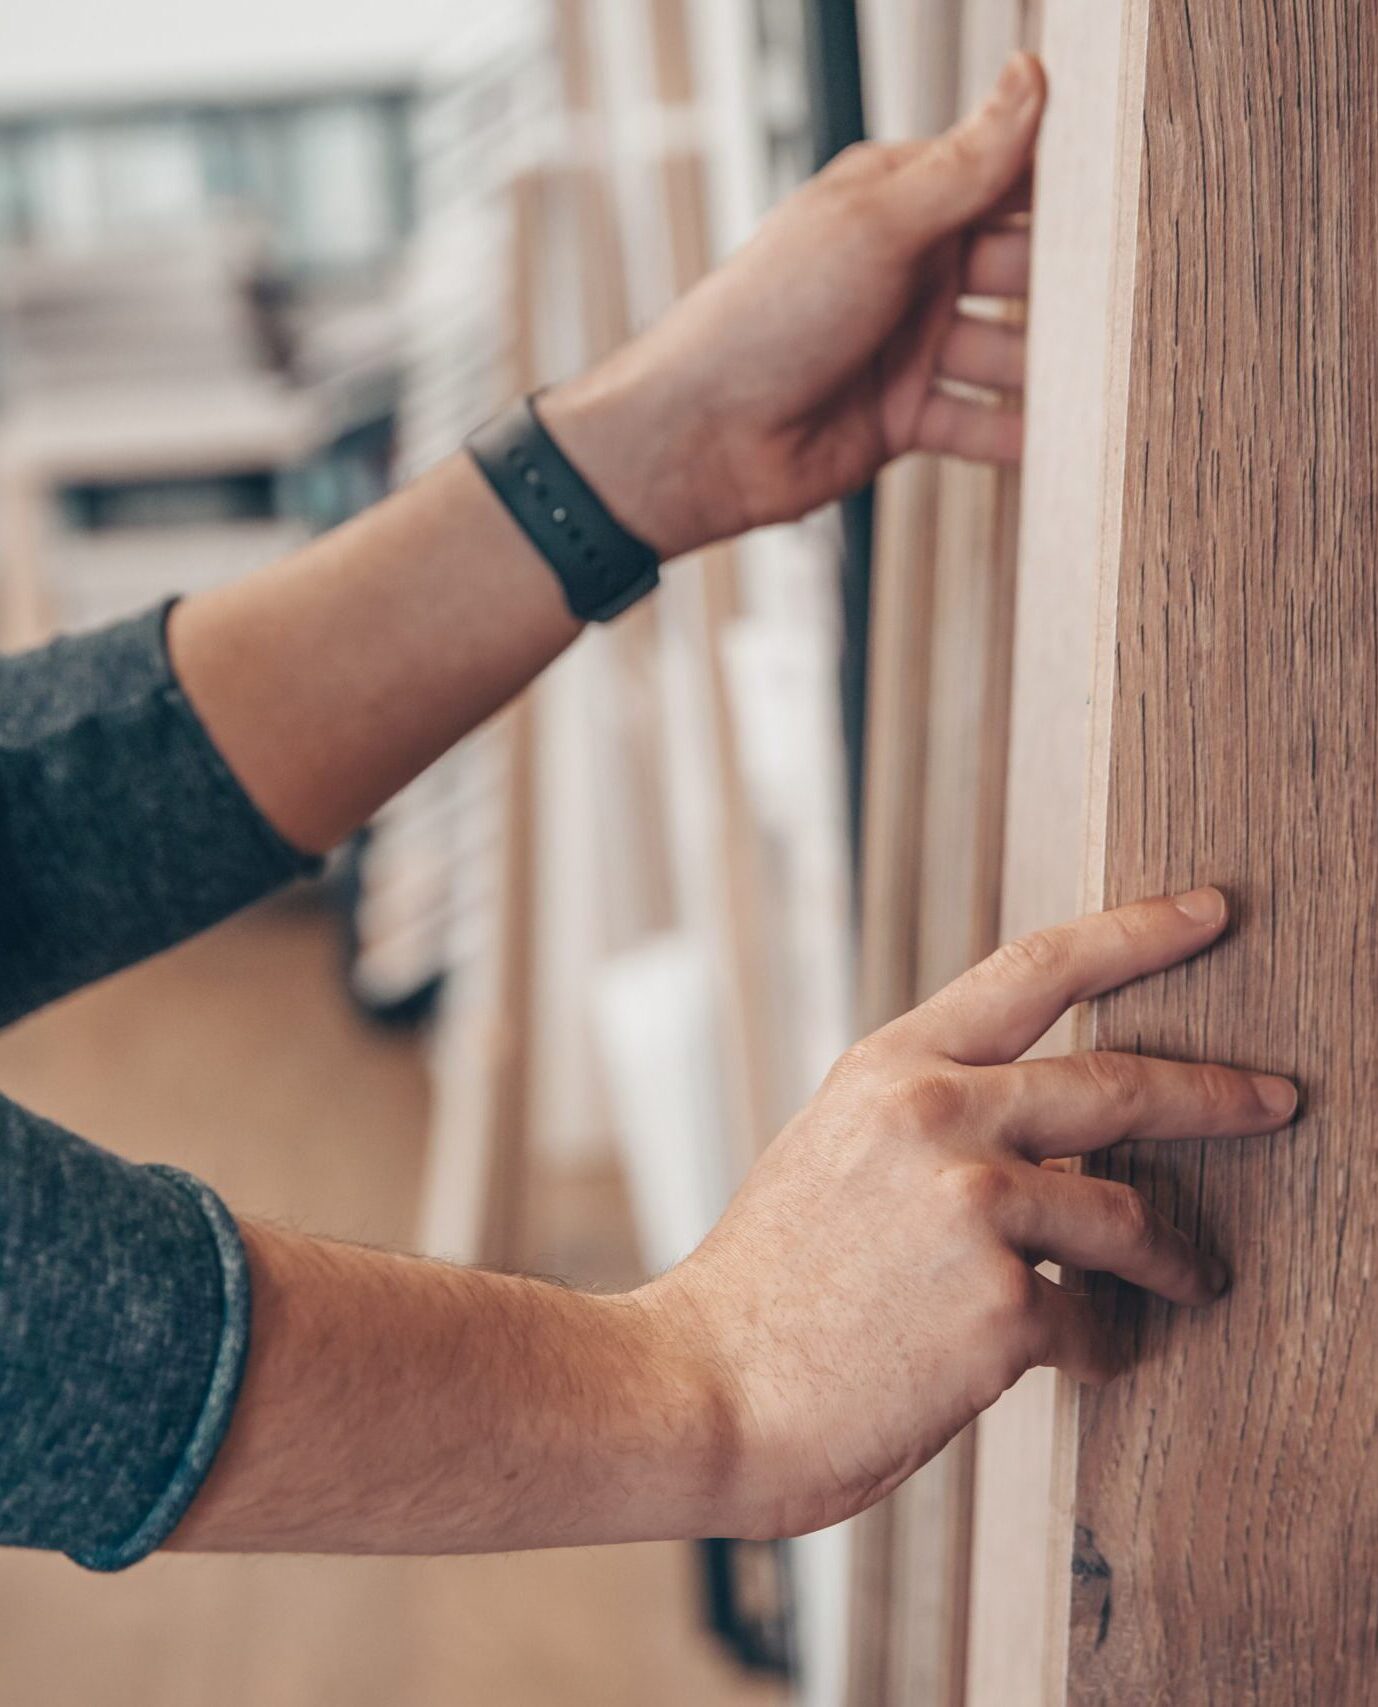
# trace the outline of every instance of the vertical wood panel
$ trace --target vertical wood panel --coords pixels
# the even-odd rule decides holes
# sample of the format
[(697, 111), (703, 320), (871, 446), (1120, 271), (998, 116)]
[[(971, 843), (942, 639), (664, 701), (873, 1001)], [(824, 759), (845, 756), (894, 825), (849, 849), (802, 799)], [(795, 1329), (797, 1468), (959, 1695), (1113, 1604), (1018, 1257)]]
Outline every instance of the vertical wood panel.
[[(880, 486), (871, 663), (868, 786), (863, 871), (862, 1012), (868, 1028), (926, 997), (996, 947), (1000, 915), (1018, 495), (1018, 478), (1007, 471), (922, 459), (886, 475)], [(969, 1430), (857, 1527), (857, 1573), (849, 1701), (855, 1707), (958, 1707), (966, 1700), (974, 1436)], [(872, 96), (890, 97), (877, 128), (886, 134), (938, 131), (983, 94), (1029, 26), (1028, 0), (957, 0), (921, 6), (910, 0), (901, 13), (876, 3), (867, 10)], [(896, 88), (882, 55), (916, 74), (912, 92)]]
[[(977, 927), (968, 855), (980, 836), (990, 796), (980, 796), (980, 707), (990, 676), (986, 645), (992, 540), (979, 530), (979, 498), (987, 472), (953, 469), (932, 458), (916, 457), (885, 471), (878, 485), (873, 563), (863, 844), (859, 1016), (862, 1030), (875, 1029), (932, 991), (936, 967), (953, 953), (947, 927), (953, 926), (964, 950)], [(965, 1692), (972, 1442), (964, 1436), (926, 1466), (897, 1494), (856, 1520), (847, 1702), (855, 1707), (959, 1707)], [(938, 133), (955, 119), (961, 97), (962, 0), (892, 6), (874, 1), (862, 11), (870, 133), (888, 137)], [(976, 688), (969, 723), (955, 727), (940, 686), (954, 674)], [(951, 628), (956, 606), (972, 618), (935, 645), (939, 621)]]
[(1378, 1370), (1371, 1278), (1378, 1253), (1378, 1174), (1371, 1117), (1378, 1100), (1375, 801), (1378, 797), (1378, 481), (1378, 303), (1375, 299), (1378, 62), (1370, 14), (1351, 0), (1258, 0), (1246, 6), (1155, 0), (1150, 30), (1106, 847), (1108, 900), (1214, 880), (1231, 889), (1238, 923), (1231, 942), (1208, 958), (1102, 1004), (1099, 1043), (1300, 1072), (1309, 1104), (1297, 1131), (1270, 1140), (1120, 1150), (1110, 1166), (1235, 1266), (1235, 1289), (1221, 1307), (1187, 1316), (1107, 1285), (1097, 1289), (1140, 1355), (1137, 1374), (1082, 1404), (1070, 1699), (1078, 1704), (1345, 1707), (1374, 1700), (1378, 1618), (1378, 1450), (1373, 1419)]
[[(724, 633), (741, 612), (738, 551), (732, 544), (719, 544), (682, 563), (677, 571), (680, 598), (697, 653), (697, 666), (706, 687), (710, 742), (719, 796), (719, 816), (715, 849), (723, 922), (719, 952), (726, 975), (722, 996), (725, 1016), (723, 1034), (729, 1097), (735, 1114), (735, 1162), (743, 1175), (771, 1139), (776, 1126), (779, 1044), (767, 988), (767, 955), (762, 933), (763, 878), (757, 832), (736, 745), (722, 651)], [(660, 164), (660, 186), (669, 241), (671, 281), (675, 295), (687, 293), (713, 266), (707, 166), (701, 147), (694, 145), (683, 151), (667, 150)], [(659, 100), (669, 109), (696, 96), (688, 0), (657, 0), (650, 18)]]
[[(1123, 360), (1132, 295), (1146, 0), (1046, 0), (1039, 43), (1051, 86), (1037, 166), (1023, 501), (1020, 531), (1001, 935), (1009, 939), (1099, 903), (1100, 862), (1087, 854), (1102, 841), (1088, 784), (1096, 706), (1107, 697), (1097, 689), (1097, 659), (1118, 576), (1119, 506), (1127, 396)], [(968, 1707), (1036, 1707), (1063, 1698), (1072, 1525), (1070, 1484), (1076, 1412), (1076, 1390), (1042, 1369), (1019, 1382), (977, 1425)], [(1041, 1053), (1074, 1046), (1073, 1026), (1065, 1023), (1045, 1038)]]
[(882, 472), (877, 484), (868, 677), (868, 719), (861, 866), (860, 946), (857, 1002), (859, 1030), (865, 1034), (882, 1026), (913, 1005), (918, 980), (917, 959), (919, 890), (915, 881), (921, 840), (920, 809), (924, 786), (937, 503), (937, 460), (915, 456)]

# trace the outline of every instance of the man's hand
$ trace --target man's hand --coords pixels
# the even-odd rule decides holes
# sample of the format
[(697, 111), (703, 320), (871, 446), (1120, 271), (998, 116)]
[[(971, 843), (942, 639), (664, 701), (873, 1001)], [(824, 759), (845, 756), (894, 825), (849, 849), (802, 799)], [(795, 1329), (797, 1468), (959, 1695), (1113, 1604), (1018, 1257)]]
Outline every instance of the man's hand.
[(550, 394), (542, 410), (553, 433), (622, 520), (668, 557), (765, 523), (794, 518), (862, 486), (886, 461), (915, 448), (1001, 463), (1019, 459), (1022, 421), (1018, 407), (954, 397), (935, 383), (948, 378), (998, 394), (1018, 393), (1023, 373), (1023, 329), (958, 313), (958, 296), (1022, 298), (1027, 292), (1029, 237), (1019, 218), (1045, 93), (1038, 62), (1016, 54), (987, 100), (951, 131), (931, 142), (855, 145), (783, 204), (739, 254), (685, 297), (658, 325), (587, 375)]
[[(1019, 454), (1018, 410), (954, 398), (935, 386), (945, 376), (1010, 393), (1020, 385), (1022, 332), (957, 314), (958, 292), (1018, 298), (1027, 288), (1028, 232), (1006, 216), (1020, 201), (1044, 93), (1037, 62), (1018, 56), (992, 99), (951, 133), (930, 143), (855, 148), (784, 204), (737, 257), (689, 294), (660, 324), (589, 374), (546, 394), (541, 411), (552, 432), (618, 517), (667, 558), (768, 521), (798, 516), (864, 483), (884, 461), (916, 446), (1000, 460)], [(317, 853), (337, 844), (430, 762), (519, 691), (579, 633), (551, 570), (472, 464), (460, 454), (276, 566), (179, 603), (167, 630), (177, 675), (216, 745), (253, 800), (290, 843)]]
[(707, 1535), (774, 1536), (806, 1532), (861, 1510), (898, 1484), (1034, 1364), (1053, 1364), (1088, 1382), (1109, 1378), (1118, 1361), (1086, 1299), (1036, 1274), (1040, 1259), (1111, 1272), (1180, 1304), (1206, 1304), (1223, 1289), (1226, 1274), (1127, 1187), (1040, 1165), (1130, 1138), (1224, 1137), (1272, 1131), (1290, 1120), (1297, 1100), (1288, 1080), (1234, 1070), (1104, 1054), (1016, 1063), (1067, 1006), (1191, 956), (1221, 935), (1227, 909), (1216, 890), (1096, 915), (1010, 946), (848, 1054), (762, 1159), (715, 1230), (679, 1267), (632, 1294), (597, 1298), (536, 1281), (333, 1244), (250, 1223), (242, 1227), (253, 1279), (254, 1323), (247, 1370), (230, 1432), (171, 1546), (195, 1550), (440, 1553)]
[(1034, 1365), (1055, 1365), (1086, 1383), (1107, 1381), (1120, 1361), (1086, 1298), (1038, 1275), (1033, 1264), (1046, 1259), (1080, 1270), (1109, 1272), (1181, 1305), (1207, 1305), (1226, 1287), (1224, 1264), (1195, 1248), (1128, 1186), (1042, 1165), (1130, 1139), (1229, 1137), (1275, 1131), (1294, 1115), (1297, 1094), (1289, 1080), (1244, 1071), (1105, 1053), (1017, 1062), (1068, 1006), (1180, 961), (1213, 943), (1227, 922), (1224, 897), (1210, 888), (1180, 898), (1145, 901), (1015, 942), (842, 1058), (814, 1100), (767, 1151), (722, 1221), (696, 1253), (644, 1292), (679, 1346), (694, 1345), (736, 1390), (740, 1437), (734, 1499), (722, 1516), (723, 1532), (763, 1537), (805, 1532), (859, 1512), (898, 1485)]

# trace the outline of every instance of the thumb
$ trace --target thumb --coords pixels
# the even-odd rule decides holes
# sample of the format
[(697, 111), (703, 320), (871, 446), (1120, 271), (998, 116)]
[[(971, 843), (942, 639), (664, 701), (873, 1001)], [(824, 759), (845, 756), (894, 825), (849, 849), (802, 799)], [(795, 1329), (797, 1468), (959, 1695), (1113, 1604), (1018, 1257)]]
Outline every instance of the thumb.
[(993, 208), (1028, 168), (1047, 90), (1039, 60), (1021, 51), (1008, 59), (994, 87), (977, 107), (935, 141), (917, 150), (914, 159), (889, 179), (890, 193), (905, 200), (907, 218), (917, 242), (925, 245), (958, 230)]

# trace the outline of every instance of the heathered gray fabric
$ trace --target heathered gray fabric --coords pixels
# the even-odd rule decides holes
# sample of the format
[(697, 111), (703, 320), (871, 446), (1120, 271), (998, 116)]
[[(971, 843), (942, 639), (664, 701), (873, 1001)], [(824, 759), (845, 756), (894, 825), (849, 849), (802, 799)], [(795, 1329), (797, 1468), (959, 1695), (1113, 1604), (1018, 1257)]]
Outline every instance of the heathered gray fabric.
[[(250, 1305), (247, 1266), (233, 1219), (208, 1187), (170, 1168), (131, 1165), (0, 1097), (0, 1544), (61, 1550), (94, 1569), (118, 1569), (148, 1554), (169, 1535), (197, 1490), (229, 1423), (248, 1343)], [(164, 643), (166, 607), (114, 627), (0, 661), (0, 1024), (195, 933), (317, 864), (286, 844), (256, 810), (223, 761), (174, 679)]]

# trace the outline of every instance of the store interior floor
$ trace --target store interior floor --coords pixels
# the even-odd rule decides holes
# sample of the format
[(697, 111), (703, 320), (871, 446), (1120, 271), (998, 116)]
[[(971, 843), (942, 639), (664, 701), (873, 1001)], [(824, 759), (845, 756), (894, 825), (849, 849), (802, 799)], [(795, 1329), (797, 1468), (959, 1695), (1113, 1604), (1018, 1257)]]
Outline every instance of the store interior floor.
[[(17, 1707), (575, 1707), (773, 1707), (784, 1698), (772, 1683), (742, 1676), (698, 1625), (696, 1559), (690, 1546), (667, 1544), (450, 1560), (156, 1558), (116, 1578), (98, 1578), (59, 1558), (0, 1551), (0, 1699)], [(0, 1089), (134, 1159), (170, 1161), (208, 1178), (238, 1211), (345, 1238), (406, 1247), (413, 1236), (424, 1156), (428, 1088), (420, 1043), (365, 1025), (342, 993), (335, 921), (311, 890), (264, 906), (157, 961), (80, 995), (0, 1037)], [(631, 1237), (615, 1182), (597, 1176), (539, 1183), (532, 1207), (532, 1267), (579, 1277), (601, 1264), (627, 1265)]]

